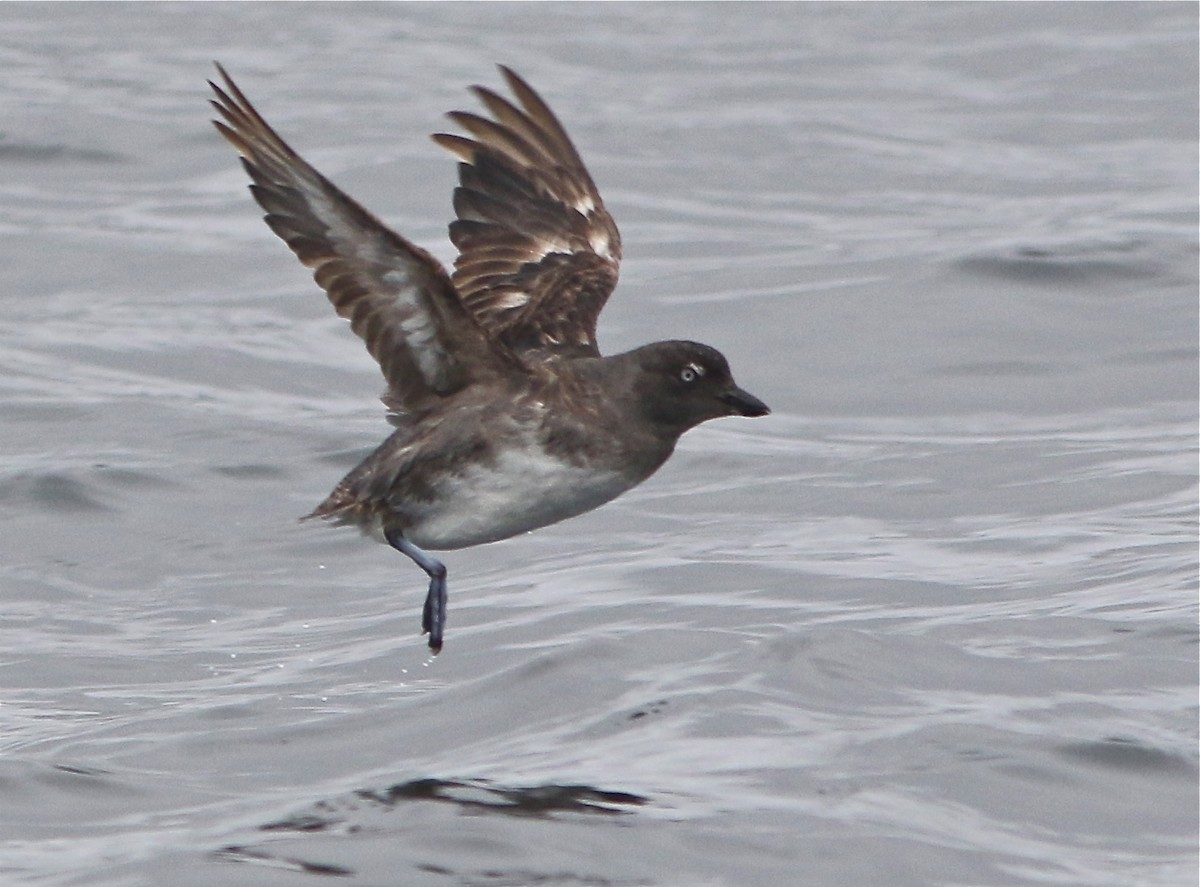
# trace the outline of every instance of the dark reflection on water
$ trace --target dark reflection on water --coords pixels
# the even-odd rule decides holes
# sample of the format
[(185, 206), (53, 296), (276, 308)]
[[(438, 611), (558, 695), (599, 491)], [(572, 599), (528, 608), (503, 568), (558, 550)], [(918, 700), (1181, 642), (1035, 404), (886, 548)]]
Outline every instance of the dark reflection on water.
[(234, 862), (244, 862), (297, 871), (309, 874), (344, 877), (354, 875), (356, 870), (333, 864), (315, 862), (292, 856), (277, 856), (263, 850), (237, 845), (230, 845), (219, 850), (216, 854), (218, 859)]
[(1150, 746), (1131, 738), (1113, 736), (1097, 741), (1074, 742), (1059, 746), (1059, 753), (1066, 758), (1073, 759), (1097, 766), (1119, 770), (1169, 774), (1189, 774), (1194, 778), (1197, 771), (1195, 763), (1179, 755)]
[(316, 811), (261, 825), (260, 830), (273, 832), (288, 831), (314, 832), (330, 829), (353, 830), (352, 813), (365, 807), (387, 810), (411, 801), (434, 801), (456, 805), (464, 811), (491, 812), (520, 817), (544, 817), (568, 813), (611, 815), (623, 815), (632, 812), (628, 808), (645, 806), (649, 800), (633, 793), (605, 790), (583, 785), (544, 785), (513, 787), (498, 786), (486, 780), (463, 781), (422, 778), (394, 785), (382, 790), (359, 789), (349, 799), (339, 802), (319, 802)]
[(963, 258), (959, 264), (964, 271), (984, 274), (1018, 282), (1079, 285), (1116, 279), (1137, 280), (1171, 275), (1173, 269), (1158, 255), (1163, 245), (1131, 239), (1102, 242), (1085, 240), (1012, 245), (989, 254), (980, 254)]
[(557, 813), (580, 813), (618, 815), (631, 812), (621, 808), (641, 806), (648, 803), (647, 799), (631, 793), (603, 790), (584, 785), (547, 785), (507, 788), (496, 786), (485, 780), (462, 782), (433, 779), (421, 779), (396, 785), (383, 792), (359, 791), (357, 797), (391, 807), (410, 800), (431, 800), (449, 802), (466, 809), (490, 811), (517, 816), (545, 816)]
[[(491, 813), (524, 818), (551, 818), (563, 814), (621, 816), (649, 803), (648, 799), (632, 793), (599, 789), (591, 786), (550, 784), (514, 787), (498, 786), (486, 780), (449, 780), (423, 778), (396, 784), (381, 790), (362, 789), (341, 800), (318, 802), (311, 811), (261, 825), (258, 831), (273, 833), (332, 833), (344, 835), (379, 831), (363, 821), (373, 812), (389, 812), (410, 802), (431, 801), (453, 805), (463, 812), (477, 815)], [(342, 877), (356, 875), (355, 869), (341, 865), (301, 858), (293, 853), (276, 852), (249, 844), (229, 844), (216, 851), (216, 857), (224, 860), (283, 868), (310, 874)], [(612, 884), (616, 882), (563, 873), (553, 875), (535, 874), (538, 883), (569, 884)], [(491, 870), (479, 874), (484, 883), (519, 883), (518, 873)], [(454, 874), (449, 868), (425, 864), (418, 867), (433, 874)]]
[(63, 163), (75, 162), (98, 163), (107, 163), (128, 162), (129, 158), (107, 151), (60, 144), (41, 144), (25, 142), (9, 141), (4, 134), (0, 132), (0, 162)]
[(97, 498), (89, 482), (79, 477), (72, 476), (62, 471), (45, 471), (12, 475), (0, 482), (0, 502), (6, 502), (13, 506), (19, 505), (39, 507), (49, 511), (69, 512), (95, 512), (107, 510), (109, 506)]

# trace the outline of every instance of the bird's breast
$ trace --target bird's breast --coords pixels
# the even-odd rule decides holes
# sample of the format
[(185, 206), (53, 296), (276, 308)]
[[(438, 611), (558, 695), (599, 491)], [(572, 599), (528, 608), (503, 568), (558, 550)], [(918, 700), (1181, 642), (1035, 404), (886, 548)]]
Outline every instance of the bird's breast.
[(463, 466), (443, 478), (430, 501), (408, 505), (400, 503), (408, 524), (405, 535), (420, 547), (438, 550), (461, 548), (503, 539), (584, 513), (609, 501), (643, 480), (642, 476), (604, 466), (593, 467), (564, 459), (538, 446), (503, 448), (490, 459)]

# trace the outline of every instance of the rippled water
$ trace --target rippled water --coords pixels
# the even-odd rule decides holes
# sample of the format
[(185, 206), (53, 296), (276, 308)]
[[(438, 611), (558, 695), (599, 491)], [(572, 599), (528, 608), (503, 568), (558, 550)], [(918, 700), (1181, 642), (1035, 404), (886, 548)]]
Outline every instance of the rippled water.
[[(0, 883), (72, 885), (598, 885), (1194, 885), (1197, 857), (1197, 12), (1194, 4), (836, 5), (24, 5), (0, 4), (3, 315), (0, 338)], [(416, 630), (425, 577), (398, 555), (346, 531), (295, 523), (384, 433), (377, 370), (251, 205), (237, 161), (207, 123), (205, 79), (220, 58), (272, 122), (325, 172), (443, 260), (454, 164), (423, 137), (504, 61), (525, 74), (565, 118), (621, 225), (627, 250), (622, 283), (600, 326), (610, 352), (662, 337), (697, 337), (726, 351), (742, 384), (776, 408), (770, 420), (717, 422), (691, 433), (662, 474), (605, 509), (519, 539), (452, 554), (448, 647), (432, 662)]]

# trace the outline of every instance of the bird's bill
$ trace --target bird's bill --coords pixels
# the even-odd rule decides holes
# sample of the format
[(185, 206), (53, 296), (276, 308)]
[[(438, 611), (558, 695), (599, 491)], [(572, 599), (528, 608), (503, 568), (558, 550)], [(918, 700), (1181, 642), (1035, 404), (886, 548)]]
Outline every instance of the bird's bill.
[(736, 387), (721, 395), (721, 399), (730, 409), (730, 414), (751, 417), (757, 417), (764, 416), (770, 413), (770, 408), (759, 399), (740, 388)]

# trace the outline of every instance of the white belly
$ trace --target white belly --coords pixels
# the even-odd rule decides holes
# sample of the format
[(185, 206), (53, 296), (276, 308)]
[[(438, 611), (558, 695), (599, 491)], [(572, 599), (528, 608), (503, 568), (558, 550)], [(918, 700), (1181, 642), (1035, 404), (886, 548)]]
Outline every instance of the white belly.
[(635, 485), (641, 479), (614, 472), (593, 473), (551, 457), (538, 450), (526, 451), (505, 451), (493, 464), (474, 467), (455, 477), (447, 478), (439, 488), (439, 502), (407, 505), (404, 512), (414, 521), (404, 535), (419, 547), (438, 550), (461, 548), (506, 538), (578, 515), (606, 503)]

